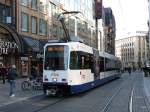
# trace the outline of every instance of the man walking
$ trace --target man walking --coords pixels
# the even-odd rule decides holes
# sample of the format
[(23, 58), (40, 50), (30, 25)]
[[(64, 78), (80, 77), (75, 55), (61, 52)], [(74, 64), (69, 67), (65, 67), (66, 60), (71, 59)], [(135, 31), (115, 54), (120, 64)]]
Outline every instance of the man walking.
[(1, 72), (3, 83), (4, 85), (5, 83), (5, 81), (7, 73), (6, 67), (3, 65), (2, 69), (1, 67)]
[(8, 71), (8, 79), (10, 86), (10, 95), (9, 93), (10, 97), (14, 97), (15, 96), (14, 91), (15, 93), (14, 89), (15, 91), (16, 82), (17, 81), (15, 81), (17, 76), (16, 67), (15, 65), (12, 65), (11, 69)]

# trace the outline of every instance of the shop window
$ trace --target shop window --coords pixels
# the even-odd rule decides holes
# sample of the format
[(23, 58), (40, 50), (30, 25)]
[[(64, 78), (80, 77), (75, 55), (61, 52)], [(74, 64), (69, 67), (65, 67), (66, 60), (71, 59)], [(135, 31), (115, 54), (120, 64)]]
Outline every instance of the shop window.
[(37, 34), (37, 18), (35, 17), (33, 17), (31, 18), (32, 22), (32, 33)]
[(25, 13), (21, 13), (21, 31), (26, 32), (30, 31), (29, 30), (29, 15)]

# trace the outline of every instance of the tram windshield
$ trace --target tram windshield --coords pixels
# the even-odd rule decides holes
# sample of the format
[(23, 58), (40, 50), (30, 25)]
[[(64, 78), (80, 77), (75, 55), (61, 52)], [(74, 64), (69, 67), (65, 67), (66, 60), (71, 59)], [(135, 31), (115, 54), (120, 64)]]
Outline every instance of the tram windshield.
[(68, 67), (68, 46), (65, 46), (59, 45), (57, 46), (47, 46), (45, 50), (45, 56), (44, 65), (44, 69), (49, 70), (66, 70)]

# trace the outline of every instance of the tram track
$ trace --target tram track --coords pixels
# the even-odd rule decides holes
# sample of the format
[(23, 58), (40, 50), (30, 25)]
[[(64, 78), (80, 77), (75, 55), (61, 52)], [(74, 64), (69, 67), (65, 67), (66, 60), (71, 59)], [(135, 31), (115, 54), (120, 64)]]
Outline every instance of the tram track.
[(47, 105), (40, 108), (32, 112), (39, 112), (48, 108), (50, 108), (50, 107), (55, 105), (65, 100), (67, 98), (65, 97), (60, 99), (59, 99), (56, 101)]
[(146, 95), (144, 95), (144, 101), (146, 108), (147, 111), (150, 112), (149, 104), (150, 106), (150, 104), (148, 100)]
[[(42, 107), (32, 112), (39, 112), (47, 109), (52, 107), (53, 106), (58, 104), (59, 103), (60, 103), (68, 98), (69, 97), (66, 97), (59, 99), (56, 101), (52, 103)], [(114, 94), (112, 98), (116, 96)], [(107, 109), (107, 107), (109, 104), (109, 102), (106, 107)], [(103, 111), (101, 112), (106, 112), (104, 111)], [(119, 89), (121, 89), (120, 87)], [(126, 78), (126, 80), (127, 80), (127, 79)], [(80, 94), (79, 95), (80, 97)], [(111, 103), (111, 100), (110, 101)]]
[[(127, 98), (127, 101), (130, 101), (130, 94), (133, 87), (132, 85), (135, 83), (134, 79), (135, 79), (134, 75), (130, 76), (128, 75), (124, 76), (124, 77), (106, 84), (106, 85), (99, 87), (101, 88), (96, 88), (86, 93), (79, 94), (67, 97), (56, 98), (54, 97), (44, 97), (46, 96), (30, 99), (28, 100), (19, 104), (20, 106), (17, 112), (20, 112), (24, 107), (24, 112), (28, 111), (29, 112), (45, 112), (49, 110), (53, 111), (51, 112), (59, 111), (64, 109), (64, 110), (68, 107), (73, 107), (70, 109), (74, 109), (71, 111), (74, 112), (78, 109), (83, 109), (84, 112), (85, 112), (86, 109), (86, 112), (112, 112), (111, 109), (114, 110), (114, 107), (115, 101), (118, 101), (118, 98), (122, 98), (122, 97), (122, 93), (125, 92), (124, 89), (128, 91), (127, 92), (128, 96), (124, 94), (123, 95), (125, 95), (125, 98)], [(128, 112), (128, 108), (127, 111), (121, 111), (124, 112)], [(119, 111), (112, 111), (115, 112), (121, 112)], [(27, 108), (23, 106), (26, 105), (27, 107)], [(124, 102), (124, 98), (120, 100), (123, 100)], [(10, 111), (6, 111), (9, 112), (11, 112), (11, 108)], [(128, 103), (125, 100), (126, 104)], [(8, 107), (11, 107), (12, 109), (11, 105)], [(97, 98), (94, 100), (92, 99)], [(101, 92), (101, 94), (98, 93)], [(85, 106), (89, 105), (88, 106), (88, 107)], [(115, 105), (116, 107), (118, 106), (116, 105)], [(69, 110), (68, 108), (67, 112)], [(58, 108), (59, 106), (59, 110)], [(88, 102), (89, 101), (91, 102)], [(95, 103), (92, 103), (93, 102)]]
[[(38, 109), (32, 112), (39, 112), (47, 109), (52, 107), (53, 106), (58, 104), (59, 103), (60, 103), (68, 98), (69, 97), (66, 97), (59, 99), (56, 101), (43, 107)], [(104, 108), (102, 112), (108, 112), (106, 111), (105, 111), (109, 105), (109, 104), (111, 101), (111, 99), (113, 99), (114, 96), (115, 97), (117, 94), (118, 93), (114, 94), (112, 98), (110, 99), (110, 100), (105, 107), (105, 110)], [(121, 87), (118, 89), (121, 90)], [(128, 80), (128, 79), (129, 78), (125, 79)], [(119, 92), (119, 91), (118, 90), (118, 92)], [(80, 94), (79, 93), (79, 95), (80, 95)]]
[[(112, 96), (108, 98), (108, 100), (104, 107), (103, 108), (100, 112), (108, 112), (110, 107), (111, 107), (111, 105), (114, 99), (118, 96), (122, 89), (123, 90), (126, 86), (126, 84), (129, 84), (129, 80), (130, 76), (123, 82), (122, 83), (116, 90), (116, 92), (114, 92)], [(135, 80), (135, 76), (130, 77), (133, 79), (130, 79), (130, 83), (131, 87), (128, 89), (132, 89), (133, 91)], [(132, 95), (131, 94), (134, 94), (131, 92), (130, 96), (128, 104), (129, 109), (127, 110), (130, 112), (130, 107), (132, 103), (131, 102), (131, 97)]]
[(133, 98), (134, 86), (131, 91), (130, 99), (128, 108), (129, 110), (129, 112), (132, 112), (133, 110), (133, 105), (132, 107), (133, 103)]

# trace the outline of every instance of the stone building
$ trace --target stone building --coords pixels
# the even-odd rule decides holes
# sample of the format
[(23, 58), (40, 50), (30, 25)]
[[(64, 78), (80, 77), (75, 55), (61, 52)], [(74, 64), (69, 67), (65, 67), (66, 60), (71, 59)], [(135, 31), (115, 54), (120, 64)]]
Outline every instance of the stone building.
[(129, 35), (128, 37), (121, 39), (116, 40), (116, 56), (119, 57), (122, 62), (122, 67), (125, 68), (131, 67), (134, 68), (138, 68), (136, 69), (143, 67), (148, 60), (148, 52), (146, 44), (146, 36), (145, 34), (143, 35)]
[(94, 17), (95, 13), (94, 8), (95, 4), (95, 0), (67, 0), (0, 0), (0, 11), (3, 13), (0, 13), (0, 63), (7, 65), (12, 64), (16, 64), (18, 72), (22, 75), (25, 76), (29, 75), (31, 66), (38, 66), (38, 65), (42, 66), (43, 46), (48, 40), (53, 39), (60, 39), (64, 38), (65, 34), (64, 35), (63, 29), (60, 23), (57, 19), (58, 15), (63, 12), (72, 11), (79, 11), (79, 14), (71, 14), (65, 15), (66, 20), (65, 23), (67, 25), (67, 29), (69, 33), (72, 38), (80, 38), (87, 44), (96, 47), (96, 36), (95, 19)]

